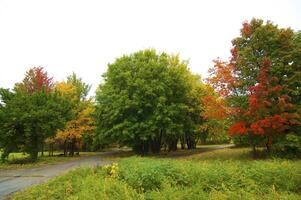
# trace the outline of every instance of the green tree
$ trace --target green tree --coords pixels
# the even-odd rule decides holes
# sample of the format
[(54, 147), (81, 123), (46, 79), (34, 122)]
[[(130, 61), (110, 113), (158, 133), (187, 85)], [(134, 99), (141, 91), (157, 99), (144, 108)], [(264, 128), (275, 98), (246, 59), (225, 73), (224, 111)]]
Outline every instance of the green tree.
[(76, 89), (76, 92), (78, 96), (78, 101), (87, 99), (88, 94), (92, 86), (82, 81), (81, 77), (80, 79), (74, 72), (72, 74), (67, 77), (67, 79), (66, 83), (69, 84), (73, 85)]
[(42, 148), (44, 140), (49, 137), (55, 134), (56, 130), (64, 127), (67, 119), (70, 115), (70, 103), (61, 97), (48, 86), (52, 85), (51, 82), (40, 80), (53, 80), (45, 76), (47, 75), (42, 68), (33, 68), (28, 71), (22, 83), (17, 83), (13, 91), (2, 89), (1, 88), (0, 93), (2, 104), (0, 113), (0, 147), (4, 149), (4, 153), (2, 155), (2, 159), (5, 159), (9, 154), (11, 152), (15, 150), (23, 151), (29, 153), (32, 161), (36, 160), (40, 149)]
[(175, 148), (180, 136), (184, 135), (185, 129), (188, 110), (187, 99), (192, 86), (188, 80), (190, 73), (187, 67), (187, 62), (180, 61), (179, 56), (170, 56), (165, 53), (157, 54), (155, 50), (144, 50), (130, 55), (126, 55), (118, 59), (113, 63), (108, 65), (108, 70), (103, 76), (105, 83), (99, 86), (96, 95), (96, 110), (97, 136), (99, 141), (111, 141), (130, 146), (137, 152), (142, 153), (146, 153), (150, 151), (157, 153), (161, 150), (162, 144), (166, 144), (171, 150)]

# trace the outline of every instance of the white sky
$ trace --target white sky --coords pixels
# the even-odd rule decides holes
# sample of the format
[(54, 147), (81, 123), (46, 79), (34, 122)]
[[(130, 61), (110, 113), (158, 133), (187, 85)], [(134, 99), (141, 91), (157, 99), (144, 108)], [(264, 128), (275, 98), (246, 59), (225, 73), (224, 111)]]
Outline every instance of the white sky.
[(113, 62), (115, 58), (141, 49), (152, 48), (169, 53), (179, 53), (182, 59), (189, 59), (191, 71), (201, 74), (204, 78), (215, 57), (228, 58), (232, 39), (239, 35), (239, 30), (243, 21), (256, 17), (273, 21), (281, 27), (290, 27), (296, 30), (301, 30), (301, 1), (295, 0), (243, 0), (221, 1), (213, 0), (204, 1), (198, 0), (102, 0), (80, 0), (0, 0), (0, 87), (12, 88), (14, 83), (22, 80), (25, 72), (30, 68), (36, 66), (42, 66), (58, 81), (62, 80), (73, 71), (82, 77), (84, 81), (93, 85), (92, 94), (101, 80), (101, 74), (106, 71), (107, 63)]

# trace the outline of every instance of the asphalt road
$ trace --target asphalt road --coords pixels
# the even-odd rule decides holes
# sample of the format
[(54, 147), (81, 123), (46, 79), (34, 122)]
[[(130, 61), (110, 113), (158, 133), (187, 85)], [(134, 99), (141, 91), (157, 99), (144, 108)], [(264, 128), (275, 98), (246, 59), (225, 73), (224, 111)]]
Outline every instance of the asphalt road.
[(85, 167), (98, 166), (108, 164), (108, 161), (104, 161), (101, 156), (105, 154), (111, 154), (115, 151), (109, 152), (100, 153), (96, 155), (92, 156), (83, 157), (77, 160), (73, 160), (73, 161), (39, 167), (26, 169), (8, 170), (0, 170), (0, 200), (4, 199), (9, 195), (13, 193), (27, 188), (33, 185), (41, 183), (46, 181), (54, 177), (66, 172), (79, 167)]

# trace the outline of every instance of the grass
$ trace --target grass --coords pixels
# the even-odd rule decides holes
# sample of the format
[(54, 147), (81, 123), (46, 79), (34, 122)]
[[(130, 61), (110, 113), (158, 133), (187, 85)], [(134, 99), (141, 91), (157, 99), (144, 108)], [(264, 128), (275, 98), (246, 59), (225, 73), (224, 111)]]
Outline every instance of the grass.
[[(20, 153), (11, 153), (9, 156), (8, 161), (4, 163), (0, 161), (0, 170), (13, 169), (19, 169), (35, 167), (46, 165), (56, 164), (62, 162), (74, 160), (78, 159), (83, 156), (88, 156), (96, 154), (92, 152), (80, 152), (80, 156), (76, 156), (70, 157), (71, 156), (63, 157), (65, 156), (60, 156), (61, 152), (54, 152), (54, 156), (50, 157), (48, 157), (48, 153), (46, 152), (43, 154), (46, 156), (41, 156), (39, 153), (39, 158), (36, 162), (32, 163), (29, 162), (29, 156), (28, 154)], [(0, 151), (0, 155), (1, 157), (1, 153)]]
[(93, 168), (81, 168), (56, 178), (44, 184), (36, 186), (22, 192), (16, 194), (12, 199), (100, 199), (163, 199), (190, 199), (194, 200), (209, 199), (290, 199), (301, 199), (301, 160), (269, 159), (253, 160), (250, 155), (250, 150), (247, 148), (231, 148), (218, 150), (197, 154), (193, 154), (177, 159), (162, 159), (162, 154), (159, 158), (153, 157), (143, 157), (129, 156), (130, 152), (115, 155), (115, 159), (119, 160), (118, 163), (110, 166)]

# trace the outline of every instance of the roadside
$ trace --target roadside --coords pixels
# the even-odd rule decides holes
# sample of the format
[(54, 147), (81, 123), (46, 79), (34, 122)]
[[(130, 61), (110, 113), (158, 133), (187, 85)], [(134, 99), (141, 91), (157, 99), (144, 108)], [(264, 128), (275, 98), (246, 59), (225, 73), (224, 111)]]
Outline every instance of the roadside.
[[(54, 177), (62, 174), (79, 167), (87, 167), (102, 166), (110, 163), (114, 161), (118, 161), (120, 158), (127, 157), (134, 155), (133, 152), (126, 149), (123, 150), (117, 149), (106, 152), (96, 153), (96, 155), (90, 156), (85, 156), (79, 157), (75, 160), (67, 161), (50, 165), (36, 166), (31, 168), (19, 169), (0, 170), (0, 200), (4, 199), (13, 193), (27, 188), (33, 185), (42, 183)], [(188, 157), (206, 152), (212, 152), (216, 150), (233, 147), (235, 145), (228, 144), (224, 145), (203, 146), (197, 149), (193, 150), (180, 150), (173, 152), (163, 152), (158, 155), (150, 155), (150, 157), (154, 156), (158, 158), (183, 158)]]
[(107, 152), (97, 153), (96, 155), (92, 156), (79, 157), (79, 159), (73, 160), (69, 162), (65, 162), (52, 165), (47, 165), (36, 167), (23, 169), (5, 170), (0, 170), (0, 200), (4, 199), (9, 195), (13, 193), (24, 189), (36, 184), (42, 183), (54, 177), (79, 167), (89, 167), (105, 165), (111, 162), (101, 157), (113, 155), (120, 151), (115, 150)]
[(0, 170), (5, 170), (22, 169), (31, 168), (49, 165), (52, 165), (64, 162), (69, 162), (75, 160), (80, 159), (83, 157), (92, 156), (96, 154), (95, 152), (80, 152), (80, 155), (70, 156), (62, 156), (58, 155), (61, 153), (56, 153), (56, 155), (48, 157), (47, 155), (43, 156), (39, 156), (38, 160), (32, 164), (29, 160), (27, 155), (23, 155), (22, 153), (11, 153), (10, 157), (8, 161), (4, 163), (0, 162)]

